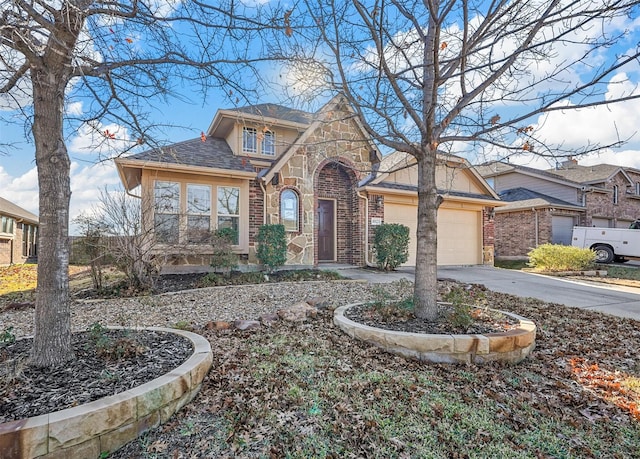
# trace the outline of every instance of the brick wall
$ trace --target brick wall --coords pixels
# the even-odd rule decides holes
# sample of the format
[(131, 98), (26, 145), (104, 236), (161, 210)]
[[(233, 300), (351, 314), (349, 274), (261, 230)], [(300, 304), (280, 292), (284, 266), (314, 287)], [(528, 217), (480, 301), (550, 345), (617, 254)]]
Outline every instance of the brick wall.
[(255, 247), (255, 241), (259, 228), (264, 222), (264, 194), (257, 180), (251, 180), (249, 184), (249, 247)]
[(483, 242), (483, 264), (493, 265), (495, 253), (495, 215), (491, 216), (490, 214), (493, 214), (494, 210), (493, 208), (485, 207), (482, 213), (483, 222), (482, 224), (483, 228), (482, 232)]
[[(628, 187), (629, 181), (620, 174), (616, 174), (609, 182), (599, 185), (610, 191), (608, 193), (594, 192), (584, 192), (586, 204), (586, 213), (583, 225), (592, 226), (592, 218), (605, 218), (609, 220), (612, 227), (615, 227), (619, 220), (625, 222), (632, 221), (640, 217), (640, 197), (635, 192), (635, 186)], [(618, 204), (613, 204), (613, 189), (614, 185), (618, 185)], [(628, 174), (634, 183), (640, 181), (640, 175), (629, 171)], [(626, 193), (628, 189), (631, 193)]]
[[(537, 246), (536, 244), (542, 244), (551, 241), (551, 214), (543, 209), (535, 211), (529, 210), (512, 212), (496, 213), (494, 224), (495, 232), (495, 257), (525, 257), (529, 251)], [(538, 237), (536, 240), (536, 220), (537, 219)]]
[(22, 224), (18, 223), (14, 223), (14, 234), (13, 239), (0, 239), (0, 265), (18, 264), (25, 263), (28, 257), (23, 256), (22, 251), (22, 239), (23, 237)]
[[(344, 166), (332, 163), (322, 168), (318, 174), (316, 181), (316, 199), (321, 198), (336, 199), (336, 244), (337, 248), (336, 259), (337, 263), (354, 264), (363, 265), (363, 231), (364, 223), (361, 219), (360, 201), (355, 190), (357, 184), (353, 175), (348, 173)], [(317, 260), (317, 245), (314, 256)]]

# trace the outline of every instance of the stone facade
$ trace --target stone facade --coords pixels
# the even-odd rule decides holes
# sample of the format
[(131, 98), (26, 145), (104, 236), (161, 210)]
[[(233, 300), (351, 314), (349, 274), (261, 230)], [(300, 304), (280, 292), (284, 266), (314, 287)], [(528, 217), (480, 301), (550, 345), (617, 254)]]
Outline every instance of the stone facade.
[(336, 200), (336, 262), (357, 265), (364, 265), (364, 200), (357, 195), (357, 182), (371, 170), (369, 145), (353, 117), (345, 116), (345, 112), (336, 111), (328, 116), (306, 140), (304, 145), (299, 147), (282, 168), (277, 183), (270, 182), (266, 187), (266, 213), (268, 223), (280, 223), (280, 195), (284, 189), (292, 189), (298, 194), (300, 202), (300, 231), (287, 233), (288, 250), (287, 264), (316, 266), (318, 257), (317, 246), (316, 210), (318, 198), (330, 198)]

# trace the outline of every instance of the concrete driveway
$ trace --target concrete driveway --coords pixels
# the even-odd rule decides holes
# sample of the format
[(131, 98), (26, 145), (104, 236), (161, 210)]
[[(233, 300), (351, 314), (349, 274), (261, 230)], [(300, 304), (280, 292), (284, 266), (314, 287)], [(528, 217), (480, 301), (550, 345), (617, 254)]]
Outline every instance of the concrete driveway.
[[(492, 291), (511, 294), (523, 297), (533, 297), (544, 301), (597, 311), (621, 317), (627, 317), (640, 320), (640, 289), (634, 288), (573, 281), (514, 270), (501, 269), (487, 266), (468, 266), (460, 267), (440, 266), (438, 270), (438, 279), (450, 279), (462, 282), (482, 284)], [(358, 279), (366, 279), (372, 282), (388, 282), (402, 278), (414, 279), (414, 268), (403, 268), (391, 273), (382, 273), (372, 270), (353, 268), (339, 271), (347, 277)]]

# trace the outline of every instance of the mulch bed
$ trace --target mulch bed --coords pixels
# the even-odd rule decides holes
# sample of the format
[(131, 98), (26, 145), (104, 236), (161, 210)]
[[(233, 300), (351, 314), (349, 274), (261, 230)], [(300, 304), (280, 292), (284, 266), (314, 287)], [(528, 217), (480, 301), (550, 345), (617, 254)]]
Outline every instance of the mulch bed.
[(37, 368), (28, 365), (32, 339), (19, 340), (12, 344), (0, 347), (0, 423), (44, 414), (76, 406), (131, 389), (159, 377), (182, 364), (193, 352), (191, 341), (176, 334), (153, 331), (106, 330), (92, 336), (89, 332), (76, 333), (72, 337), (75, 358), (55, 369)]

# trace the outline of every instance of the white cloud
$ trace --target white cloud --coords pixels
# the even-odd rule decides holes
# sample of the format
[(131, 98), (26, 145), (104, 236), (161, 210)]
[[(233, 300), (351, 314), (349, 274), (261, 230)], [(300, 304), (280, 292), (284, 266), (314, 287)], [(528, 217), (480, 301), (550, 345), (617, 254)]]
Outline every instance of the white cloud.
[[(113, 160), (86, 166), (82, 166), (74, 161), (71, 166), (71, 183), (70, 216), (71, 224), (69, 233), (73, 234), (77, 230), (71, 221), (84, 211), (88, 211), (98, 203), (100, 195), (100, 191), (107, 187), (112, 190), (120, 185), (120, 180)], [(29, 211), (38, 214), (39, 204), (39, 193), (37, 171), (35, 167), (30, 169), (20, 176), (12, 177), (0, 165), (0, 181), (3, 185), (0, 196)]]
[(76, 131), (76, 136), (72, 138), (68, 145), (69, 152), (85, 155), (94, 155), (100, 158), (109, 158), (128, 150), (132, 145), (129, 133), (127, 128), (113, 123), (105, 125), (99, 122), (91, 124), (85, 123)]

